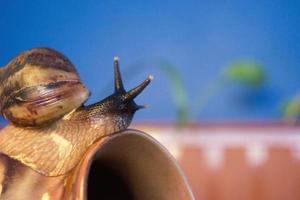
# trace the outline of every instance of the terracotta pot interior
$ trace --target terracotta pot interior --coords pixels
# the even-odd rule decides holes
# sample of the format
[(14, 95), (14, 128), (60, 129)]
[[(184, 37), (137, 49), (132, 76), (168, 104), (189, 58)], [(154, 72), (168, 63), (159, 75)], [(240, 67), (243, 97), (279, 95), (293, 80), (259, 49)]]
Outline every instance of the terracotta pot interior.
[(100, 196), (103, 199), (118, 199), (131, 200), (133, 199), (133, 195), (131, 190), (122, 176), (119, 172), (115, 170), (105, 162), (101, 162), (101, 160), (95, 160), (92, 164), (90, 170), (88, 178), (88, 185), (87, 190), (88, 200), (94, 200), (99, 199)]
[(125, 200), (129, 199), (133, 200), (166, 199), (190, 199), (190, 195), (188, 187), (179, 168), (174, 160), (164, 148), (151, 138), (145, 135), (129, 134), (131, 133), (113, 137), (103, 144), (96, 154), (91, 165), (87, 181), (87, 194), (88, 200), (99, 199), (111, 199), (109, 200), (120, 199)]

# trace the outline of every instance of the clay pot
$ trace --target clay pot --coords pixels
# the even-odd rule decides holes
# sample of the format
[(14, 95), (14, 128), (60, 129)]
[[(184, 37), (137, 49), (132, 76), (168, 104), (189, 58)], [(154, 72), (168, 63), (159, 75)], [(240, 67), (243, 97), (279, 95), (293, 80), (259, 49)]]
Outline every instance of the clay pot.
[(19, 162), (4, 155), (0, 155), (0, 181), (1, 199), (12, 200), (33, 200), (37, 199), (41, 200), (83, 200), (88, 199), (107, 200), (120, 199), (124, 200), (128, 199), (147, 200), (187, 200), (194, 199), (191, 191), (181, 170), (176, 162), (166, 149), (150, 136), (142, 132), (135, 130), (127, 130), (121, 133), (106, 137), (98, 141), (90, 147), (78, 165), (68, 173), (64, 175), (55, 177), (47, 177), (40, 174)]

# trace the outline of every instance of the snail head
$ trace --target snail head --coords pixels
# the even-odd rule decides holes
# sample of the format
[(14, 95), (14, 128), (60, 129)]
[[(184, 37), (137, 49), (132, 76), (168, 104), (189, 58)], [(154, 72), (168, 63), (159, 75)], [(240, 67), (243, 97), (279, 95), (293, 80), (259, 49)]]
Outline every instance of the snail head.
[[(147, 86), (153, 79), (153, 75), (149, 75), (141, 84), (134, 88), (128, 91), (125, 90), (122, 79), (119, 67), (119, 58), (114, 56), (114, 93), (106, 98), (99, 102), (98, 105), (102, 105), (102, 112), (106, 113), (121, 114), (127, 114), (132, 115), (138, 110), (143, 108), (147, 108), (147, 106), (143, 105), (139, 105), (135, 103), (134, 98), (138, 96)], [(95, 105), (90, 105), (93, 106)]]

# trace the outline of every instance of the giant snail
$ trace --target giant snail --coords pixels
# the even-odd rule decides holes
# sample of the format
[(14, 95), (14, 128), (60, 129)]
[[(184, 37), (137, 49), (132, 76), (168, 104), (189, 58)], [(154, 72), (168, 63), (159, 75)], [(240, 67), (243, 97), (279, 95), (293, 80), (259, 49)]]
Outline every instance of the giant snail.
[(20, 54), (3, 68), (0, 68), (0, 110), (4, 118), (8, 120), (9, 124), (0, 131), (0, 152), (20, 162), (38, 172), (46, 176), (56, 176), (64, 174), (71, 170), (78, 162), (87, 149), (97, 140), (102, 137), (117, 133), (127, 128), (131, 122), (134, 114), (137, 110), (144, 107), (136, 104), (133, 99), (149, 84), (153, 77), (149, 76), (145, 81), (135, 88), (128, 91), (124, 89), (119, 68), (118, 58), (114, 57), (114, 77), (115, 89), (114, 93), (97, 103), (85, 107), (84, 103), (89, 96), (89, 92), (80, 79), (73, 65), (64, 55), (50, 48), (35, 48)]

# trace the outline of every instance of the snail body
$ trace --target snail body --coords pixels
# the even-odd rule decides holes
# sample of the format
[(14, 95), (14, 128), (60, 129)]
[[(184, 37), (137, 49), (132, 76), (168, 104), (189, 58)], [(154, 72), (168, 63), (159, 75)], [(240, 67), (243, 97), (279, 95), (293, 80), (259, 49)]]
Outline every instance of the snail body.
[[(2, 115), (11, 123), (0, 131), (0, 152), (8, 156), (21, 162), (27, 166), (40, 173), (47, 176), (58, 176), (66, 173), (75, 167), (90, 145), (100, 138), (114, 134), (127, 128), (130, 124), (134, 114), (137, 110), (144, 107), (136, 104), (133, 99), (151, 82), (153, 76), (150, 76), (141, 84), (128, 92), (124, 89), (120, 73), (118, 59), (114, 59), (115, 92), (99, 102), (88, 106), (83, 105), (89, 96), (89, 92), (81, 81), (73, 65), (61, 54), (51, 49), (45, 48), (41, 48), (31, 50), (20, 55), (6, 66), (0, 70), (1, 87), (0, 92), (1, 102), (0, 107)], [(37, 72), (41, 74), (34, 74)]]

